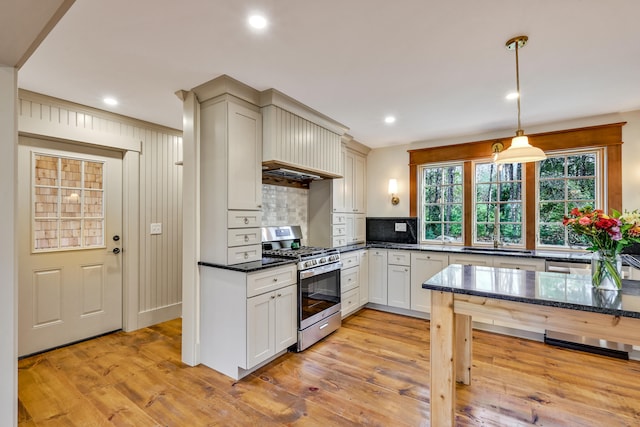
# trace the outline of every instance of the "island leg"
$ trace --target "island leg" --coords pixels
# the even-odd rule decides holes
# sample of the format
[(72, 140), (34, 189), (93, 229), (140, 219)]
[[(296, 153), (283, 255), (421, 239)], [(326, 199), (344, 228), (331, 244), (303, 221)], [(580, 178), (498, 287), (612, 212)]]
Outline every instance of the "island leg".
[(453, 301), (453, 293), (432, 291), (431, 296), (430, 331), (430, 425), (436, 427), (453, 427), (455, 423), (455, 339), (455, 321)]
[(457, 382), (470, 386), (471, 376), (472, 348), (472, 320), (471, 316), (458, 314), (455, 314), (455, 345), (456, 367), (456, 378)]

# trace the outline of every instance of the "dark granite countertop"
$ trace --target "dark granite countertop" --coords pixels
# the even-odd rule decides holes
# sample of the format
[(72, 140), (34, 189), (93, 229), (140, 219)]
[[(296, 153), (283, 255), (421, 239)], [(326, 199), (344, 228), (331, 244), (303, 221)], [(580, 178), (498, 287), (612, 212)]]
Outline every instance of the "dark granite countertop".
[[(533, 258), (543, 259), (552, 261), (567, 262), (586, 264), (590, 263), (592, 258), (592, 253), (588, 252), (568, 252), (545, 250), (527, 250), (503, 248), (479, 247), (472, 247), (449, 245), (427, 245), (368, 241), (368, 242), (345, 246), (337, 248), (341, 253), (365, 249), (377, 249), (423, 251), (430, 251), (451, 253), (466, 254), (489, 255), (512, 257)], [(640, 269), (640, 255), (623, 254), (623, 264), (632, 266)]]
[(235, 271), (248, 273), (279, 266), (292, 264), (296, 264), (297, 260), (283, 258), (263, 257), (261, 261), (257, 261), (232, 265), (227, 265), (205, 262), (198, 262), (198, 265), (208, 267), (218, 268)]
[(623, 280), (622, 291), (599, 291), (592, 288), (590, 274), (569, 274), (549, 272), (539, 272), (478, 266), (452, 264), (423, 283), (423, 288), (433, 290), (478, 296), (576, 310), (608, 314), (626, 317), (640, 318), (640, 281)]

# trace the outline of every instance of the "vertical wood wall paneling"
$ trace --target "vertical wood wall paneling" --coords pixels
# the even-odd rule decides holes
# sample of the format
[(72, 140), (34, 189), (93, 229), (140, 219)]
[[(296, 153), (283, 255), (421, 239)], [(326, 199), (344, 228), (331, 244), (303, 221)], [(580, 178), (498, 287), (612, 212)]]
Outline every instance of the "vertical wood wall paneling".
[[(18, 106), (20, 117), (30, 119), (24, 123), (30, 132), (41, 131), (46, 135), (108, 146), (118, 139), (113, 148), (131, 147), (131, 141), (121, 142), (122, 138), (134, 140), (142, 150), (139, 156), (139, 215), (136, 221), (139, 225), (139, 234), (135, 236), (125, 236), (126, 241), (136, 241), (139, 251), (136, 257), (139, 271), (135, 281), (129, 280), (130, 286), (137, 288), (138, 302), (135, 308), (141, 321), (135, 326), (142, 327), (175, 317), (179, 314), (182, 292), (182, 224), (182, 169), (174, 163), (182, 158), (182, 138), (177, 131), (165, 130), (161, 127), (48, 97), (22, 90)], [(163, 229), (161, 235), (151, 236), (148, 231), (150, 222), (161, 222)]]

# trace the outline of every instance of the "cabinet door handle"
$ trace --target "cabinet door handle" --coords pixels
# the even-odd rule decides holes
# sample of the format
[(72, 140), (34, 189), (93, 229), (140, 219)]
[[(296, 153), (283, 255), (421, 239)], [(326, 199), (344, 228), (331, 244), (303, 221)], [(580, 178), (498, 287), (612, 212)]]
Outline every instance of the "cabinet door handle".
[(275, 295), (271, 295), (270, 298), (271, 299), (275, 299)]
[(244, 255), (244, 259), (248, 259), (249, 256), (247, 252), (245, 252)]
[(277, 276), (276, 278), (275, 276), (273, 279), (274, 282), (277, 282), (278, 280)]
[(248, 242), (249, 241), (249, 237), (250, 236), (246, 235), (244, 237), (244, 242)]
[(277, 297), (281, 297), (282, 295), (283, 294), (279, 293), (278, 292)]
[(244, 219), (244, 224), (248, 224), (249, 222), (249, 220), (246, 216)]

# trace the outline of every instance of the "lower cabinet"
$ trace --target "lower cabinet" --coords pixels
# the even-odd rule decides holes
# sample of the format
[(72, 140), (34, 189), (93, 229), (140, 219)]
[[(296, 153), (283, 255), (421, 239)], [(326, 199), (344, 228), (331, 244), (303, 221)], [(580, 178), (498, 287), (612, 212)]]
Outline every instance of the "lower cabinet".
[(295, 263), (248, 273), (222, 268), (200, 266), (200, 355), (201, 363), (234, 379), (240, 379), (285, 351), (290, 346), (297, 342), (297, 271)]
[(429, 313), (431, 306), (431, 291), (422, 288), (422, 284), (428, 279), (447, 267), (449, 263), (449, 258), (448, 254), (437, 253), (433, 252), (411, 252), (411, 293), (410, 298), (411, 302), (410, 306), (411, 310)]
[(363, 264), (368, 266), (367, 250), (348, 252), (341, 255), (341, 261), (343, 265), (341, 272), (341, 314), (343, 319), (354, 312), (367, 302), (362, 303), (361, 293), (368, 296), (368, 289), (366, 279), (369, 274), (363, 274)]
[(369, 250), (365, 250), (360, 253), (359, 272), (360, 272), (359, 277), (360, 284), (359, 291), (360, 306), (366, 305), (369, 301)]
[(380, 249), (369, 249), (369, 256), (368, 276), (369, 282), (369, 302), (378, 304), (387, 305), (387, 251)]
[(253, 297), (247, 299), (247, 363), (250, 368), (267, 360), (279, 352), (286, 349), (297, 342), (296, 312), (297, 300), (297, 285), (292, 285), (271, 292)]
[(411, 304), (410, 299), (410, 267), (399, 265), (388, 265), (387, 276), (387, 304), (392, 307), (395, 307), (409, 309)]

